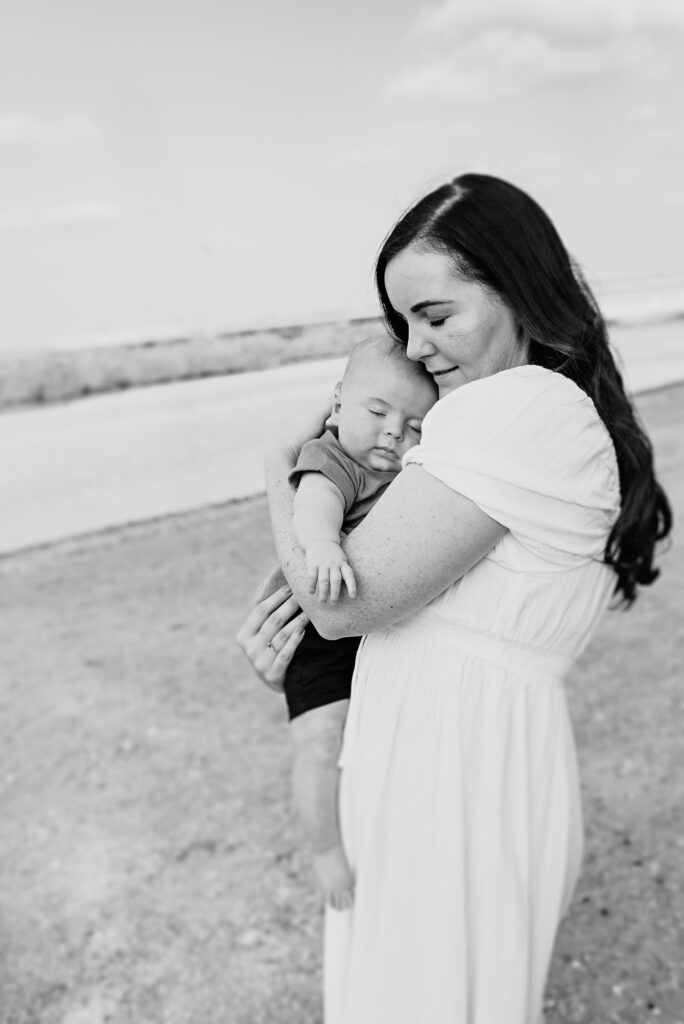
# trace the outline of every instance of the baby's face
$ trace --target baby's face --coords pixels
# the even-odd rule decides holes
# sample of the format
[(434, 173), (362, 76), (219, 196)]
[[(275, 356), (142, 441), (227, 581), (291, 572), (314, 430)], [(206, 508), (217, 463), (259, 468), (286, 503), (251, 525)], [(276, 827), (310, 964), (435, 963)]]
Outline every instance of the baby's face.
[(430, 381), (417, 379), (389, 360), (371, 375), (357, 374), (342, 383), (336, 419), (339, 441), (343, 449), (354, 459), (368, 469), (387, 472), (400, 472), (402, 456), (420, 441), (422, 420), (436, 400), (435, 388)]

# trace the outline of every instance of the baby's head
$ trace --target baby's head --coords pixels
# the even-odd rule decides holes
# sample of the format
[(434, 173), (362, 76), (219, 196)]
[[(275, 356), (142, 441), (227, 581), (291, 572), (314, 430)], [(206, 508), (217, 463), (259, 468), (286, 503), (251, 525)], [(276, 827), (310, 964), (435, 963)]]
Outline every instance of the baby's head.
[(343, 379), (336, 387), (331, 421), (337, 428), (340, 445), (354, 460), (369, 469), (387, 472), (400, 472), (402, 455), (420, 441), (422, 420), (437, 399), (436, 385), (421, 363), (409, 360), (402, 346), (388, 336), (361, 341), (351, 353)]

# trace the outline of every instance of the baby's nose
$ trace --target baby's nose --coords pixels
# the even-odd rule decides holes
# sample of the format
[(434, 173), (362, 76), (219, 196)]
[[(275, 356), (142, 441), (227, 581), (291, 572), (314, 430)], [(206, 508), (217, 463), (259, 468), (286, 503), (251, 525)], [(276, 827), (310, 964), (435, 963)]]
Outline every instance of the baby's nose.
[(385, 422), (385, 433), (399, 440), (403, 437), (403, 424), (399, 421), (395, 421), (388, 417)]

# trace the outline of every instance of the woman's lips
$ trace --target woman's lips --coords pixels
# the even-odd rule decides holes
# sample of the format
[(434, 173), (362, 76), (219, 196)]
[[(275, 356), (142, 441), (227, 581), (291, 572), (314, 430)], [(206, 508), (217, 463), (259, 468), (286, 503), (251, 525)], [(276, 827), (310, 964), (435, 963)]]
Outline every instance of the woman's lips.
[(451, 367), (441, 370), (434, 370), (430, 371), (433, 377), (443, 376), (452, 372), (460, 368), (457, 364), (456, 366)]

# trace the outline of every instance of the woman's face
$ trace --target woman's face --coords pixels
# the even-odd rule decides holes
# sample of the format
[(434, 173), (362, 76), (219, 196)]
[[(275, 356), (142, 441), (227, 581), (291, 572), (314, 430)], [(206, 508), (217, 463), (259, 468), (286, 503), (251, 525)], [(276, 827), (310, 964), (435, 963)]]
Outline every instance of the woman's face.
[(528, 362), (526, 346), (519, 341), (516, 322), (507, 305), (488, 289), (476, 282), (467, 280), (459, 274), (447, 254), (427, 250), (411, 245), (389, 261), (385, 273), (385, 286), (392, 308), (405, 319), (408, 329), (407, 355), (413, 360), (422, 361), (437, 383), (441, 397), (464, 384)]

